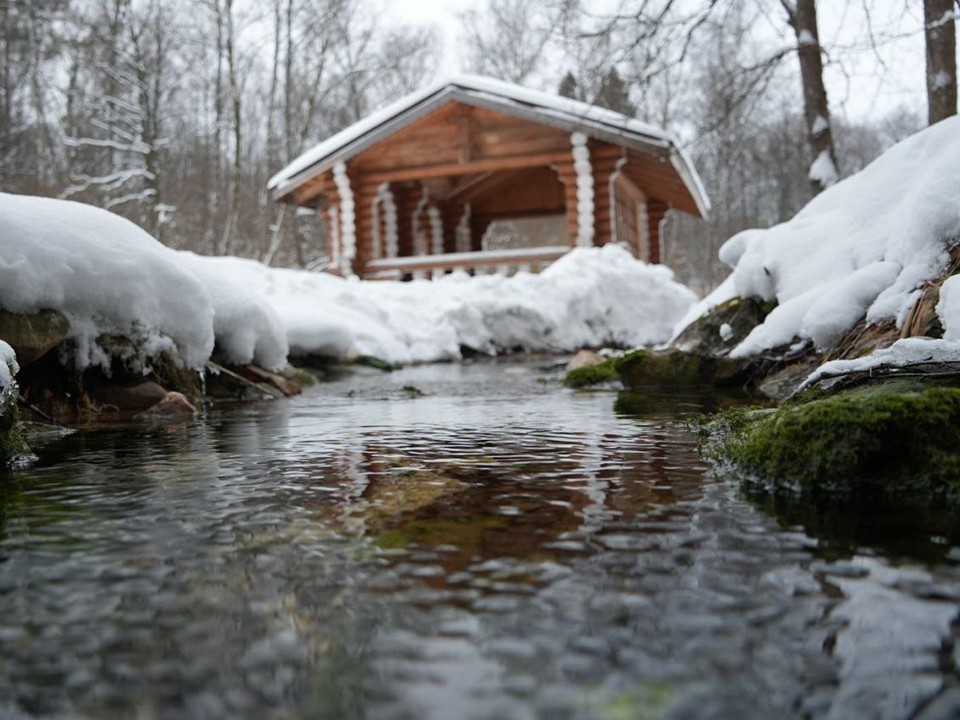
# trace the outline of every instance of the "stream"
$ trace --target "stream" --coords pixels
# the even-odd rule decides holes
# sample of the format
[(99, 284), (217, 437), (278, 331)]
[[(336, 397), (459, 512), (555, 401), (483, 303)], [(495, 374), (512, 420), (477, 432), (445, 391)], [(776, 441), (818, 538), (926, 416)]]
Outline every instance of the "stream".
[(0, 719), (57, 718), (207, 719), (226, 718), (426, 720), (718, 718), (943, 719), (959, 717), (960, 550), (944, 537), (922, 535), (886, 544), (882, 534), (820, 537), (767, 514), (743, 497), (738, 479), (701, 459), (689, 419), (717, 407), (713, 397), (677, 395), (629, 400), (610, 391), (576, 392), (562, 388), (562, 363), (535, 358), (413, 367), (389, 373), (360, 368), (290, 400), (219, 406), (182, 425), (81, 431), (42, 446), (33, 466), (0, 474)]

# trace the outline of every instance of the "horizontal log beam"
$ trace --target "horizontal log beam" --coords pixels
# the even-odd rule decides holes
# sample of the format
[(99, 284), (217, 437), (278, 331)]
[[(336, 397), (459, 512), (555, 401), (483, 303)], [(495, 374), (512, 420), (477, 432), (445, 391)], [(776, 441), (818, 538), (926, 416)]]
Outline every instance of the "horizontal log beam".
[(397, 182), (443, 176), (452, 176), (520, 168), (546, 166), (568, 159), (569, 153), (555, 153), (548, 153), (490, 158), (462, 163), (458, 162), (415, 167), (407, 167), (391, 170), (370, 172), (359, 177), (360, 182), (370, 183)]
[(448, 270), (469, 268), (494, 267), (505, 265), (515, 266), (520, 265), (552, 262), (567, 253), (572, 248), (567, 246), (549, 246), (545, 247), (510, 249), (491, 251), (452, 253), (371, 260), (366, 264), (366, 272), (370, 274), (378, 272), (392, 271), (409, 272), (425, 270)]

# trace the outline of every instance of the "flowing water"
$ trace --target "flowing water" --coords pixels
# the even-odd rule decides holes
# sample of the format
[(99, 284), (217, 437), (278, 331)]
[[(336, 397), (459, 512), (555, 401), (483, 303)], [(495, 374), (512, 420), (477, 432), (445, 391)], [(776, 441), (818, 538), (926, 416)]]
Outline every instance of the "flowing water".
[(0, 477), (0, 718), (512, 718), (948, 718), (960, 716), (956, 637), (960, 594), (960, 555), (944, 537), (914, 536), (907, 548), (832, 534), (829, 542), (769, 517), (741, 496), (736, 479), (716, 474), (698, 455), (696, 433), (683, 420), (713, 406), (709, 398), (677, 396), (630, 402), (611, 393), (565, 391), (549, 361), (433, 365), (390, 373), (356, 373), (287, 401), (218, 408), (183, 426), (80, 432), (43, 447), (36, 465)]

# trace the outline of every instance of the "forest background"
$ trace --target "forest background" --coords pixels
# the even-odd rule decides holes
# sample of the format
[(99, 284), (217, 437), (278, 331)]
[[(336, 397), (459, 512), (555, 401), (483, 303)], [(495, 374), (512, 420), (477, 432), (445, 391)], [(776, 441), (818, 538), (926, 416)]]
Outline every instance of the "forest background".
[[(0, 0), (0, 190), (74, 199), (110, 209), (134, 221), (171, 247), (212, 255), (234, 254), (281, 266), (322, 268), (323, 226), (315, 215), (273, 203), (265, 187), (269, 177), (304, 150), (383, 105), (457, 68), (572, 96), (673, 130), (698, 167), (714, 206), (705, 222), (673, 213), (665, 229), (665, 260), (689, 286), (704, 294), (727, 275), (717, 259), (718, 245), (742, 228), (770, 226), (794, 215), (820, 187), (810, 180), (812, 121), (800, 59), (808, 44), (795, 15), (815, 0), (625, 0), (600, 4), (583, 0), (488, 0), (456, 15), (456, 27), (408, 21), (374, 0)], [(959, 3), (949, 0), (832, 0), (828, 28), (821, 23), (812, 52), (841, 83), (844, 97), (872, 95), (887, 81), (932, 89), (922, 56), (889, 61), (889, 50), (949, 25), (952, 34)], [(855, 173), (891, 145), (928, 124), (928, 108), (908, 94), (903, 103), (860, 103), (868, 112), (826, 114), (838, 176)], [(952, 113), (956, 112), (956, 48), (953, 44)], [(930, 22), (930, 3), (943, 6)]]

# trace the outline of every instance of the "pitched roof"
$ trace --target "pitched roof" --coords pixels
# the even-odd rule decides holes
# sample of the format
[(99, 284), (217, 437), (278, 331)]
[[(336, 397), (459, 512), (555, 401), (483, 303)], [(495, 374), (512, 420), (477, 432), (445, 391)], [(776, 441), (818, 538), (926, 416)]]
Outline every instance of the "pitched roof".
[(709, 211), (710, 203), (702, 182), (688, 157), (669, 133), (657, 127), (610, 110), (575, 100), (481, 76), (457, 75), (410, 94), (357, 122), (307, 150), (270, 179), (268, 185), (275, 198), (282, 197), (302, 183), (357, 154), (401, 128), (452, 101), (503, 112), (571, 132), (579, 131), (597, 139), (660, 156), (668, 160), (681, 178), (702, 215)]

